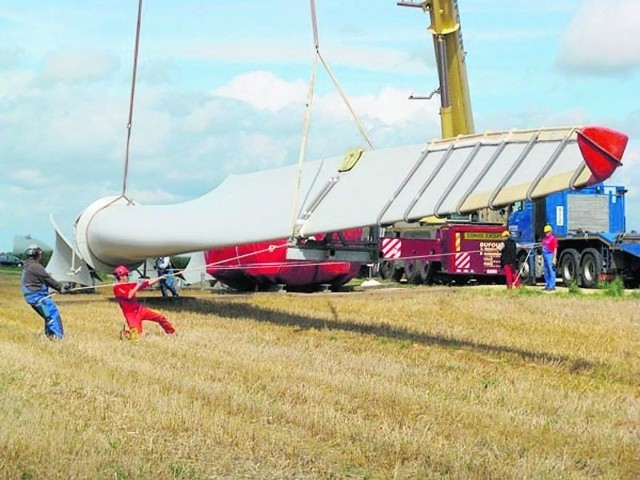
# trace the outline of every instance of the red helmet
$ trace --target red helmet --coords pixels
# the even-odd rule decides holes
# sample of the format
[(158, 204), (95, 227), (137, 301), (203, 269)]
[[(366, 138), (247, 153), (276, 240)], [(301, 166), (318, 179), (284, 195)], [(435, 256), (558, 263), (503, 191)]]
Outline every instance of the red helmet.
[(118, 266), (114, 269), (114, 275), (119, 278), (119, 277), (124, 276), (129, 274), (129, 270), (126, 266), (122, 265)]

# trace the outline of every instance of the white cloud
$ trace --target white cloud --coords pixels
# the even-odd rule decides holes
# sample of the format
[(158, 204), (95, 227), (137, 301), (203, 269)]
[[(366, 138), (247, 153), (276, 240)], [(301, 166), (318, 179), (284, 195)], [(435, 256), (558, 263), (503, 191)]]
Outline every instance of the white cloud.
[(263, 71), (257, 71), (238, 76), (226, 85), (213, 90), (213, 94), (243, 101), (258, 109), (263, 109), (275, 113), (291, 105), (305, 96), (307, 87), (303, 81), (287, 82), (280, 79), (272, 73)]
[(193, 44), (186, 46), (170, 46), (168, 52), (173, 57), (185, 57), (195, 59), (204, 59), (219, 62), (261, 64), (287, 64), (298, 63), (309, 64), (312, 57), (312, 45), (291, 45), (267, 41), (255, 43), (250, 40), (241, 42), (236, 40), (230, 41), (221, 40), (216, 42), (209, 41), (203, 43)]
[(45, 80), (70, 84), (95, 81), (104, 79), (113, 76), (120, 66), (120, 61), (118, 57), (112, 54), (104, 52), (75, 52), (62, 55), (51, 55), (46, 59), (43, 73)]
[(640, 2), (636, 0), (618, 0), (614, 2), (607, 0), (589, 0), (584, 3), (576, 15), (562, 38), (561, 47), (557, 60), (560, 67), (570, 70), (593, 72), (605, 72), (626, 70), (640, 66)]
[(376, 96), (356, 97), (354, 103), (357, 111), (361, 111), (366, 116), (380, 121), (389, 126), (401, 126), (415, 119), (416, 115), (424, 115), (428, 117), (437, 117), (439, 106), (439, 98), (436, 94), (430, 101), (414, 100), (408, 100), (412, 92), (392, 87), (385, 87)]
[(9, 98), (20, 95), (28, 91), (29, 86), (34, 78), (34, 74), (25, 70), (11, 70), (2, 73), (2, 80), (0, 83), (0, 98), (9, 100)]
[[(246, 42), (222, 42), (183, 47), (172, 47), (169, 53), (174, 58), (182, 58), (187, 57), (195, 59), (242, 64), (247, 63), (253, 65), (294, 65), (311, 66), (315, 52), (311, 42), (307, 45), (278, 43), (265, 41), (260, 43)], [(427, 64), (433, 64), (432, 57), (416, 56), (414, 51), (407, 52), (400, 49), (340, 44), (332, 42), (320, 46), (320, 52), (330, 68), (341, 66), (371, 71), (393, 73), (397, 75), (423, 75), (429, 72)], [(424, 39), (429, 40), (425, 34)]]
[(10, 178), (14, 181), (24, 186), (40, 186), (51, 182), (40, 170), (29, 168), (23, 168), (17, 170), (10, 173)]
[(20, 55), (18, 48), (12, 48), (0, 47), (0, 69), (10, 68), (18, 64)]

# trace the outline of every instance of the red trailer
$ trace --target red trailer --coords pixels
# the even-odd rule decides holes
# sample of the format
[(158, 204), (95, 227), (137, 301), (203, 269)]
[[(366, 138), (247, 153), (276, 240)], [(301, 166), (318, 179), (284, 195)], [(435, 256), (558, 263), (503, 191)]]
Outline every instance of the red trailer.
[(384, 278), (392, 278), (398, 282), (404, 277), (409, 283), (450, 283), (465, 284), (472, 280), (480, 282), (504, 282), (504, 272), (500, 264), (500, 253), (497, 246), (501, 243), (501, 234), (506, 228), (501, 225), (473, 224), (445, 224), (436, 228), (421, 228), (401, 230), (395, 234), (386, 236), (381, 239), (382, 258), (380, 265), (380, 275)]
[[(286, 247), (287, 239), (257, 243), (209, 250), (204, 253), (208, 273), (218, 280), (232, 288), (242, 291), (266, 290), (278, 285), (293, 289), (312, 290), (322, 285), (327, 285), (333, 288), (343, 285), (360, 273), (362, 264), (340, 261), (316, 262), (286, 260)], [(340, 232), (340, 236), (347, 241), (359, 241), (363, 235), (363, 229), (359, 228)], [(326, 234), (315, 235), (314, 241), (322, 242)]]

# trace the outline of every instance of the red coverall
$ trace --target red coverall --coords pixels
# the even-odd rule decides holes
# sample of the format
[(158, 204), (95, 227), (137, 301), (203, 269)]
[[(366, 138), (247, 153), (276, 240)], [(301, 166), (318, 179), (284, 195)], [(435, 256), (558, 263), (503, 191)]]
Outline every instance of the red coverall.
[[(118, 283), (114, 284), (113, 289), (114, 295), (120, 306), (130, 330), (135, 330), (141, 335), (143, 331), (142, 324), (142, 320), (152, 321), (158, 323), (167, 334), (173, 334), (175, 330), (174, 326), (168, 321), (166, 317), (159, 312), (142, 306), (135, 297), (129, 298), (129, 293), (137, 284), (134, 282)], [(146, 288), (150, 285), (148, 280), (144, 280), (140, 286), (139, 290)]]

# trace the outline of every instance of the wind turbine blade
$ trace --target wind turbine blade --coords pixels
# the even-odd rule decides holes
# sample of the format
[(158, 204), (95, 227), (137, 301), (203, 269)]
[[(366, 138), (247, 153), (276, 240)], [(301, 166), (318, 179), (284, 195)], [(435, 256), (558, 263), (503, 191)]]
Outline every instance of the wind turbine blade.
[[(599, 127), (568, 127), (480, 134), (434, 141), (426, 145), (417, 145), (362, 152), (358, 161), (343, 165), (343, 157), (334, 157), (304, 164), (300, 186), (301, 207), (297, 216), (296, 233), (304, 236), (362, 226), (391, 224), (398, 221), (499, 206), (567, 189), (597, 183), (608, 178), (619, 165), (628, 138), (620, 133)], [(180, 204), (155, 206), (134, 205), (124, 200), (102, 199), (89, 206), (76, 221), (76, 241), (84, 259), (99, 269), (109, 269), (119, 263), (132, 264), (149, 257), (199, 251), (226, 246), (288, 238), (294, 230), (290, 222), (292, 189), (296, 182), (297, 170), (295, 166), (228, 177), (220, 186), (200, 198)]]
[(52, 256), (47, 264), (46, 269), (55, 279), (61, 282), (72, 282), (84, 286), (91, 286), (95, 285), (95, 281), (91, 274), (91, 270), (63, 234), (54, 219), (52, 214), (49, 219), (56, 233), (55, 245)]

